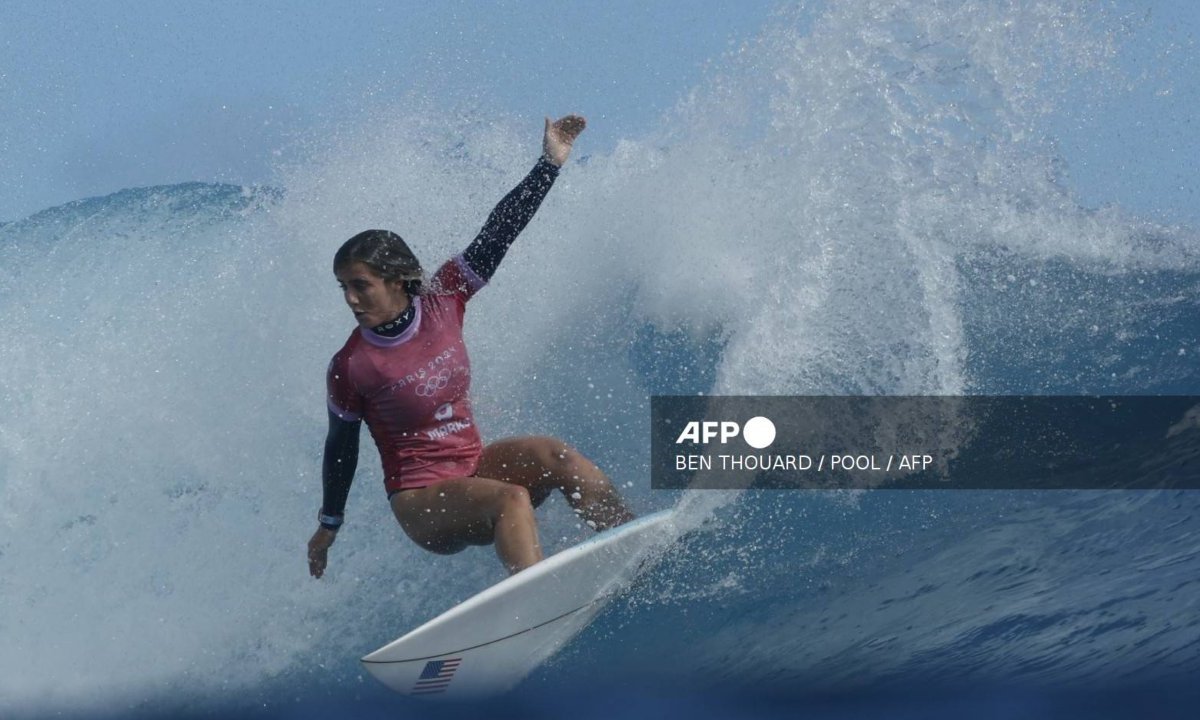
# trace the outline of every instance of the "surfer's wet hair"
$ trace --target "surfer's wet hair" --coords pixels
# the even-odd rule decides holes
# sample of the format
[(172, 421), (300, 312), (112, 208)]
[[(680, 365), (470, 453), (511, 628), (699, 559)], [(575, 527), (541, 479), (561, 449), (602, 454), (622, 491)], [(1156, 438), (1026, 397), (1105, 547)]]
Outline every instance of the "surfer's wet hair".
[(403, 239), (395, 233), (385, 230), (374, 229), (364, 231), (347, 240), (336, 252), (333, 265), (335, 273), (355, 262), (362, 262), (386, 280), (403, 282), (405, 291), (414, 296), (420, 294), (423, 278), (423, 271), (418, 259)]

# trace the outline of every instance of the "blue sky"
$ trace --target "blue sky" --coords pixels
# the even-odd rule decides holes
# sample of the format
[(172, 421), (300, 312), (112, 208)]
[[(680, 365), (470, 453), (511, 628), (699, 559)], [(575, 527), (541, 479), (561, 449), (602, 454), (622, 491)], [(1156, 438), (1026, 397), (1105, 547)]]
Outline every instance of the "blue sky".
[[(703, 79), (705, 66), (764, 26), (777, 3), (773, 0), (641, 2), (279, 2), (41, 2), (6, 0), (0, 6), (0, 221), (11, 220), (59, 203), (136, 186), (198, 180), (249, 183), (269, 181), (272, 164), (293, 138), (355, 116), (365, 105), (396, 102), (415, 92), (450, 106), (460, 104), (533, 117), (576, 110), (591, 118), (590, 149), (606, 151), (621, 137), (643, 137), (671, 105)], [(1121, 62), (1143, 80), (1127, 97), (1080, 105), (1057, 121), (1073, 177), (1087, 203), (1117, 201), (1136, 211), (1167, 219), (1200, 221), (1189, 158), (1200, 157), (1194, 118), (1200, 108), (1200, 74), (1195, 43), (1200, 4), (1185, 0), (1120, 0), (1117, 5), (1139, 21), (1136, 36)]]
[(588, 139), (596, 147), (611, 146), (619, 136), (638, 136), (702, 76), (704, 63), (727, 49), (731, 40), (750, 36), (765, 22), (773, 2), (754, 0), (716, 4), (677, 2), (651, 5), (625, 0), (601, 3), (341, 2), (127, 2), (49, 3), (5, 0), (0, 6), (0, 150), (9, 159), (0, 173), (0, 220), (10, 220), (49, 205), (132, 186), (200, 179), (251, 183), (266, 179), (273, 154), (296, 132), (352, 116), (363, 103), (393, 101), (415, 91), (441, 100), (533, 116), (578, 110), (594, 121)]

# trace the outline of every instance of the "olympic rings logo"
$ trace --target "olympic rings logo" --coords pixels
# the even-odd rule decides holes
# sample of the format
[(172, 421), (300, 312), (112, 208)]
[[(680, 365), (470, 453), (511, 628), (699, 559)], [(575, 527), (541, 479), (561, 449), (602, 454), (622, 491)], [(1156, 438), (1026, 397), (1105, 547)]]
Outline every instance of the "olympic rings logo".
[(431, 377), (425, 382), (416, 386), (415, 391), (416, 395), (420, 397), (431, 397), (437, 392), (447, 387), (451, 374), (450, 369), (444, 369), (436, 375)]

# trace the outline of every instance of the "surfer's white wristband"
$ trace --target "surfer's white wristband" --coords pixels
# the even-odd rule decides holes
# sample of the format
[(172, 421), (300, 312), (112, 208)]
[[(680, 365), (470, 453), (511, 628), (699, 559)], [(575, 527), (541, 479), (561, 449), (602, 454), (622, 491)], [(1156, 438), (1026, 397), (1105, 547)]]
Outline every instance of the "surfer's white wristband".
[(343, 516), (327, 515), (320, 511), (318, 515), (318, 520), (321, 526), (332, 531), (337, 531), (344, 522)]

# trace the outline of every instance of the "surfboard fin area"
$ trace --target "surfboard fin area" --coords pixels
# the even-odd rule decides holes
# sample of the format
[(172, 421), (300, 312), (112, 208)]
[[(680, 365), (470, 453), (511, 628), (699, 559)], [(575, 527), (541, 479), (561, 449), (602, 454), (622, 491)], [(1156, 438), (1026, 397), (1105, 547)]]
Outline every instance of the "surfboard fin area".
[(512, 688), (585, 628), (619, 590), (627, 586), (657, 553), (656, 538), (669, 538), (674, 512), (670, 510), (650, 514), (592, 537), (488, 588), (361, 659), (364, 666), (373, 676), (395, 691), (412, 696), (461, 697), (495, 694)]

